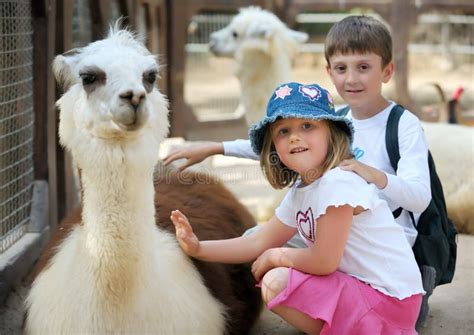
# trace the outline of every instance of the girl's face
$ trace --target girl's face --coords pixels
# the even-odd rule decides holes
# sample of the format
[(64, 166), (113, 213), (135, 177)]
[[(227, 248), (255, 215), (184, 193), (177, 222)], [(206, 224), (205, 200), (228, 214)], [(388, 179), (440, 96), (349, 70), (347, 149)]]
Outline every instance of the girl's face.
[(308, 184), (320, 177), (322, 173), (322, 166), (326, 158), (327, 154), (329, 135), (329, 129), (327, 125), (324, 121), (319, 121), (291, 118), (278, 120), (273, 124), (271, 129), (272, 139), (277, 153), (283, 164), (300, 175), (304, 183)]

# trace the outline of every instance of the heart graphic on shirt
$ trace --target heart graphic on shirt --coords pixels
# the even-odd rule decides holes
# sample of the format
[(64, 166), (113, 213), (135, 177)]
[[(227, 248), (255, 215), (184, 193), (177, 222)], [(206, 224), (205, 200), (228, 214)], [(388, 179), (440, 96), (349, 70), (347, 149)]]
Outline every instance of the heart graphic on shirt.
[(306, 86), (300, 86), (299, 90), (302, 94), (306, 96), (312, 100), (314, 100), (318, 98), (320, 93), (318, 89), (316, 87)]
[(311, 241), (314, 242), (315, 237), (314, 230), (314, 222), (313, 213), (311, 207), (309, 207), (307, 211), (304, 213), (302, 211), (298, 211), (297, 215), (296, 216), (297, 226), (298, 230), (302, 236)]

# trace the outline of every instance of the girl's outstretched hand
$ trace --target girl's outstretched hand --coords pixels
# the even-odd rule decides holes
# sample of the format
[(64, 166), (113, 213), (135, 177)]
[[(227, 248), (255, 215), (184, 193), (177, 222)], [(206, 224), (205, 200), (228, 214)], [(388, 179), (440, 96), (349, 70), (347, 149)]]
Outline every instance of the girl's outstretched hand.
[(176, 236), (179, 243), (181, 247), (186, 254), (190, 256), (195, 256), (198, 252), (200, 245), (199, 239), (197, 237), (193, 232), (192, 228), (188, 220), (185, 215), (178, 210), (173, 210), (171, 214), (170, 218), (174, 225), (176, 230)]

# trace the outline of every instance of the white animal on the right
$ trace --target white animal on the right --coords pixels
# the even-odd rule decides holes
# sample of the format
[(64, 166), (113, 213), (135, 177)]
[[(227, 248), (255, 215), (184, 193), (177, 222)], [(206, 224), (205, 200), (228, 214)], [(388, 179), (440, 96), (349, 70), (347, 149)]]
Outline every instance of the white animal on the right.
[(236, 60), (236, 68), (235, 73), (240, 82), (241, 94), (237, 114), (244, 114), (247, 124), (252, 124), (261, 119), (265, 114), (268, 97), (279, 84), (290, 81), (291, 73), (291, 60), (298, 50), (298, 46), (308, 40), (308, 34), (289, 29), (277, 16), (266, 10), (253, 6), (240, 9), (239, 14), (234, 17), (228, 26), (211, 34), (209, 46), (212, 53), (217, 56), (232, 57)]
[(452, 219), (460, 233), (474, 234), (474, 174), (473, 170), (474, 158), (474, 129), (468, 126), (443, 123), (439, 123), (423, 122), (423, 127), (429, 148), (432, 153), (438, 174), (442, 183), (448, 212), (448, 216)]

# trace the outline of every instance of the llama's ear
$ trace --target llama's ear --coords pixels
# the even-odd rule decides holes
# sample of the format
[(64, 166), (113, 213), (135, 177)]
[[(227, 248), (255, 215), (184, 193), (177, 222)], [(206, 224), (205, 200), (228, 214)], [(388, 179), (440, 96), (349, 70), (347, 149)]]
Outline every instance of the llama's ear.
[(301, 44), (305, 43), (308, 39), (309, 37), (307, 33), (302, 32), (290, 29), (288, 29), (288, 33), (291, 38), (296, 42)]
[(56, 56), (54, 60), (52, 65), (53, 71), (55, 78), (59, 85), (64, 91), (68, 90), (70, 86), (78, 82), (80, 78), (73, 71), (74, 66), (77, 62), (77, 58), (75, 56), (79, 54), (79, 49), (73, 49), (63, 54)]

